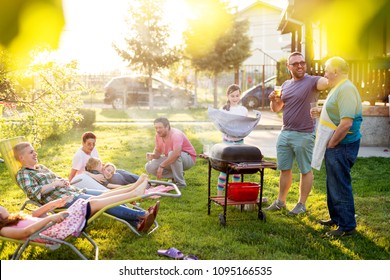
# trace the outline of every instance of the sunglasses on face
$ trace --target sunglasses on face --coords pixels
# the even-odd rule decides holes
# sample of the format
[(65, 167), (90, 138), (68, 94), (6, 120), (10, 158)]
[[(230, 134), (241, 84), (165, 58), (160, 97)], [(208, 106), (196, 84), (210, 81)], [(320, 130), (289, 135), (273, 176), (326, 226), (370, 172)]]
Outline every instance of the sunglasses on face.
[(301, 62), (297, 62), (290, 64), (288, 64), (294, 67), (298, 67), (300, 65), (302, 67), (303, 67), (307, 64), (306, 63), (305, 61), (299, 61)]

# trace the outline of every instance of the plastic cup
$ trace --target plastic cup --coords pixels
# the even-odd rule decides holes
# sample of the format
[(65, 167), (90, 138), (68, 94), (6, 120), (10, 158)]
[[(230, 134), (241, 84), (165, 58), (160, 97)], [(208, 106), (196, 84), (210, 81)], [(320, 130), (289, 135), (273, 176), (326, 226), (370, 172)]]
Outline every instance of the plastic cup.
[(311, 102), (310, 105), (311, 110), (310, 110), (313, 117), (314, 115), (314, 118), (319, 118), (320, 114), (320, 111), (318, 107), (318, 102)]
[(281, 96), (281, 86), (276, 86), (274, 87), (275, 95), (276, 97), (280, 98)]

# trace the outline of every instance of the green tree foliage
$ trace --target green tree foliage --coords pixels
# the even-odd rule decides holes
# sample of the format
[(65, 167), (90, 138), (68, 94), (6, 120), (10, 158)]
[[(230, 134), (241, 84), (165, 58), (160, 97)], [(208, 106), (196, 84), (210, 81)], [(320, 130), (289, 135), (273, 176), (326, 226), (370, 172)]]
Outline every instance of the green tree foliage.
[(149, 76), (149, 92), (150, 108), (152, 109), (154, 105), (151, 84), (151, 78), (153, 74), (158, 72), (162, 69), (167, 68), (180, 59), (180, 50), (176, 47), (170, 47), (168, 43), (169, 35), (169, 29), (167, 25), (163, 24), (162, 17), (161, 0), (134, 0), (129, 9), (129, 17), (127, 20), (129, 28), (128, 34), (125, 38), (126, 47), (122, 47), (117, 44), (113, 44), (114, 48), (123, 59), (128, 62), (130, 68), (141, 71)]
[(277, 66), (277, 71), (276, 84), (278, 85), (282, 85), (286, 80), (291, 79), (291, 75), (287, 67), (287, 58), (282, 58), (278, 61)]
[(26, 136), (36, 145), (49, 136), (59, 135), (71, 129), (73, 124), (80, 121), (80, 116), (77, 110), (81, 105), (79, 90), (80, 87), (75, 79), (77, 66), (75, 62), (64, 64), (51, 60), (47, 51), (30, 55), (31, 51), (43, 47), (51, 49), (57, 48), (64, 23), (64, 18), (61, 0), (0, 0), (0, 100), (1, 104), (0, 113), (0, 138), (4, 138), (22, 135)]
[[(194, 68), (199, 71), (206, 71), (211, 73), (214, 77), (214, 107), (218, 107), (217, 80), (218, 74), (224, 71), (229, 71), (238, 69), (241, 63), (251, 55), (250, 51), (251, 41), (247, 34), (249, 25), (247, 21), (237, 21), (232, 14), (229, 13), (226, 2), (217, 0), (210, 1), (200, 1), (198, 5), (210, 5), (208, 9), (204, 9), (205, 13), (199, 13), (198, 17), (190, 21), (188, 30), (184, 34), (186, 45), (185, 54), (189, 57)], [(216, 19), (215, 23), (210, 25), (210, 28), (205, 26), (211, 19)], [(217, 16), (212, 18), (210, 11)]]
[(1, 100), (5, 102), (7, 111), (3, 112), (3, 116), (0, 120), (0, 138), (6, 138), (21, 135), (27, 136), (34, 144), (38, 144), (45, 138), (52, 136), (60, 135), (70, 130), (75, 122), (79, 122), (81, 117), (77, 110), (82, 104), (80, 97), (80, 93), (82, 86), (78, 84), (76, 78), (77, 63), (73, 62), (66, 64), (62, 64), (51, 59), (48, 52), (33, 55), (36, 60), (27, 68), (2, 73), (0, 77), (0, 96)]
[(208, 53), (201, 56), (194, 56), (192, 59), (192, 63), (195, 68), (199, 70), (205, 70), (217, 74), (223, 71), (238, 67), (242, 62), (250, 56), (250, 47), (251, 41), (249, 37), (245, 34), (248, 29), (248, 21), (234, 21), (231, 27), (223, 34), (218, 39), (215, 43), (213, 48)]
[(0, 0), (0, 47), (6, 48), (21, 60), (29, 58), (29, 51), (43, 45), (50, 48), (57, 48), (62, 29), (65, 23), (61, 0)]

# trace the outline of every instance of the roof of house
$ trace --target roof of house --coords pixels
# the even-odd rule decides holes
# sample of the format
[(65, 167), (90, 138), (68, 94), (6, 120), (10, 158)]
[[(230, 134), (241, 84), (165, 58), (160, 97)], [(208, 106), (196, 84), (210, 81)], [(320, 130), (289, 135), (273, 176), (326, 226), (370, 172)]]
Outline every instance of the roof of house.
[(255, 7), (259, 5), (265, 6), (269, 8), (277, 10), (281, 12), (283, 11), (283, 8), (279, 6), (273, 2), (261, 0), (253, 0), (252, 3), (245, 7), (239, 10), (238, 13), (244, 13), (249, 10), (250, 10)]

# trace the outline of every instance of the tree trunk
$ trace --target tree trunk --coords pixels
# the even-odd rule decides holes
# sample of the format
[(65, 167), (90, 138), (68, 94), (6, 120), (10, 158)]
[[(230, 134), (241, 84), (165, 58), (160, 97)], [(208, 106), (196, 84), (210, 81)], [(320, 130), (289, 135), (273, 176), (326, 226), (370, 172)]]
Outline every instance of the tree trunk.
[(238, 65), (236, 68), (235, 66), (234, 77), (234, 83), (238, 85), (239, 85), (239, 74), (240, 68)]
[(148, 81), (148, 85), (149, 101), (149, 106), (150, 110), (153, 110), (154, 108), (154, 98), (152, 88), (152, 76), (153, 75), (149, 74)]
[(213, 84), (214, 83), (213, 87), (214, 103), (214, 108), (218, 108), (218, 91), (217, 87), (218, 83), (218, 78), (216, 73), (214, 76)]
[(199, 71), (195, 70), (194, 83), (194, 107), (196, 108), (198, 107), (197, 96), (198, 79), (198, 72)]

